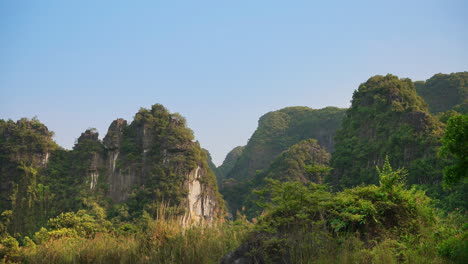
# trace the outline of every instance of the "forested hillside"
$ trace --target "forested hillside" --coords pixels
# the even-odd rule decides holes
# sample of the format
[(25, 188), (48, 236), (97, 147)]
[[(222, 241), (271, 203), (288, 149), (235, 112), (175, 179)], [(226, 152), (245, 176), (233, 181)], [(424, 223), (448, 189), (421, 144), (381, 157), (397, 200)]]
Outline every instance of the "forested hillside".
[(262, 170), (268, 167), (276, 156), (288, 148), (302, 140), (310, 138), (316, 139), (320, 145), (330, 152), (334, 149), (334, 137), (335, 131), (339, 128), (345, 109), (333, 107), (329, 107), (321, 109), (313, 109), (306, 107), (289, 107), (266, 114), (259, 119), (258, 127), (245, 147), (233, 168), (226, 177), (238, 180), (249, 179), (254, 176), (257, 170)]
[[(467, 188), (468, 164), (467, 160), (468, 138), (468, 114), (460, 114), (466, 93), (463, 81), (447, 83), (439, 80), (449, 77), (459, 78), (461, 74), (437, 75), (426, 82), (431, 89), (459, 91), (457, 104), (444, 103), (446, 112), (435, 116), (430, 113), (426, 102), (418, 95), (414, 83), (409, 79), (401, 79), (392, 75), (372, 77), (354, 92), (351, 107), (347, 110), (334, 139), (334, 150), (331, 156), (324, 150), (308, 152), (318, 146), (314, 139), (303, 141), (283, 152), (264, 170), (258, 170), (254, 178), (235, 185), (225, 179), (228, 205), (250, 217), (259, 217), (258, 222), (240, 247), (224, 257), (223, 263), (306, 263), (312, 260), (316, 263), (452, 263), (465, 263), (468, 259), (468, 243), (466, 231)], [(324, 178), (328, 185), (320, 185)], [(436, 89), (435, 80), (440, 82)], [(237, 200), (228, 197), (242, 197)]]
[(347, 111), (341, 127), (336, 136), (335, 152), (333, 154), (331, 164), (334, 170), (327, 182), (343, 188), (363, 184), (377, 184), (378, 178), (374, 167), (383, 165), (386, 155), (395, 167), (404, 167), (409, 171), (408, 184), (441, 184), (443, 161), (437, 158), (437, 152), (440, 145), (440, 139), (443, 134), (443, 124), (430, 114), (424, 101), (417, 93), (412, 81), (408, 79), (401, 79), (392, 75), (385, 76), (375, 76), (359, 86), (358, 90), (353, 94), (352, 105)]
[(37, 119), (0, 120), (0, 255), (2, 263), (333, 263), (466, 263), (468, 259), (467, 201), (468, 189), (468, 115), (464, 110), (467, 90), (465, 73), (439, 74), (422, 83), (391, 75), (371, 77), (354, 90), (350, 109), (328, 108), (289, 107), (265, 114), (246, 146), (233, 148), (219, 168), (213, 164), (209, 151), (201, 148), (182, 116), (156, 103), (149, 109), (141, 108), (130, 123), (122, 119), (114, 119), (102, 141), (96, 129), (90, 127), (78, 137), (72, 150), (63, 149), (54, 142), (53, 133)]
[(335, 131), (339, 128), (345, 109), (333, 107), (329, 107), (321, 109), (313, 109), (305, 107), (290, 107), (268, 113), (260, 118), (258, 127), (243, 150), (234, 165), (225, 178), (221, 186), (221, 190), (233, 213), (240, 209), (242, 205), (243, 197), (255, 188), (252, 181), (260, 171), (267, 169), (278, 155), (300, 141), (312, 138), (316, 139), (319, 145), (329, 151), (334, 150), (334, 137)]
[(319, 145), (315, 139), (307, 139), (295, 144), (277, 156), (269, 167), (262, 171), (257, 171), (257, 174), (251, 179), (238, 184), (229, 186), (229, 181), (225, 182), (224, 194), (231, 210), (241, 210), (250, 218), (260, 215), (262, 209), (257, 206), (256, 203), (258, 196), (252, 190), (264, 188), (270, 179), (277, 180), (284, 182), (289, 181), (297, 181), (303, 184), (307, 184), (312, 182), (322, 184), (326, 175), (328, 175), (331, 169), (329, 166), (330, 154), (324, 148)]
[(193, 139), (192, 131), (186, 127), (184, 118), (177, 114), (171, 114), (162, 105), (155, 105), (150, 109), (142, 109), (136, 114), (133, 122), (128, 125), (124, 119), (117, 119), (110, 125), (109, 130), (102, 142), (96, 130), (89, 129), (82, 133), (71, 151), (65, 150), (57, 146), (52, 139), (52, 133), (37, 120), (22, 119), (16, 122), (2, 120), (0, 124), (0, 152), (2, 192), (1, 207), (2, 212), (9, 212), (7, 230), (11, 233), (30, 235), (46, 224), (48, 219), (61, 213), (99, 206), (107, 209), (111, 215), (118, 217), (124, 222), (140, 217), (145, 213), (155, 216), (162, 203), (178, 214), (187, 216), (186, 221), (194, 221), (211, 220), (221, 215), (224, 204), (219, 195), (215, 176), (209, 167), (207, 155)]
[(460, 72), (458, 73), (444, 74), (440, 73), (435, 75), (426, 81), (421, 81), (415, 82), (418, 94), (427, 102), (430, 111), (435, 114), (452, 110), (454, 110), (460, 113), (464, 114), (468, 113), (468, 72)]
[(244, 146), (237, 146), (228, 153), (225, 158), (221, 166), (218, 167), (220, 177), (219, 175), (218, 179), (219, 183), (222, 183), (222, 180), (226, 178), (227, 174), (228, 176), (229, 174), (236, 164), (239, 158), (242, 154), (244, 149)]

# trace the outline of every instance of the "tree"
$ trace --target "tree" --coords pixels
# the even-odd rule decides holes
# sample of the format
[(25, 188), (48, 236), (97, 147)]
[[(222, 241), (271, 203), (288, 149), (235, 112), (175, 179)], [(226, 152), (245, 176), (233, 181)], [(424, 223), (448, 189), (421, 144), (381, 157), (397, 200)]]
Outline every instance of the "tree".
[(451, 165), (444, 168), (444, 183), (449, 186), (453, 186), (462, 180), (466, 179), (468, 175), (468, 113), (463, 115), (457, 115), (450, 118), (447, 123), (445, 134), (442, 139), (443, 146), (440, 151), (441, 156), (451, 157), (453, 161)]

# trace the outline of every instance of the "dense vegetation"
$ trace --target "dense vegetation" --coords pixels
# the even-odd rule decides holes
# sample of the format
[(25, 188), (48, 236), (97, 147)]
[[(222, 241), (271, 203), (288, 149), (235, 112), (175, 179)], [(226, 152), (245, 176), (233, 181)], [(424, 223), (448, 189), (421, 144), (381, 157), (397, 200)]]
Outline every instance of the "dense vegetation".
[(334, 149), (334, 137), (335, 131), (339, 128), (345, 109), (333, 107), (329, 107), (322, 109), (313, 109), (306, 107), (289, 107), (266, 114), (259, 119), (258, 127), (248, 142), (234, 166), (227, 177), (238, 180), (248, 179), (254, 176), (257, 170), (263, 170), (269, 166), (276, 156), (293, 145), (303, 140), (311, 138), (318, 140), (318, 143), (330, 152)]
[(9, 223), (2, 222), (2, 229), (8, 228), (9, 232), (14, 233), (19, 233), (36, 228), (37, 224), (41, 224), (48, 220), (48, 211), (54, 209), (51, 205), (51, 200), (53, 197), (48, 186), (41, 184), (44, 180), (43, 173), (45, 166), (48, 161), (50, 153), (59, 147), (52, 140), (53, 133), (36, 119), (29, 120), (24, 118), (16, 122), (0, 120), (0, 208), (3, 218)]
[[(73, 150), (62, 150), (52, 139), (53, 133), (37, 120), (0, 121), (0, 258), (3, 263), (365, 263), (468, 263), (467, 197), (468, 193), (468, 115), (463, 109), (466, 96), (466, 72), (447, 75), (438, 74), (425, 82), (415, 82), (390, 75), (372, 77), (355, 91), (349, 110), (330, 107), (318, 110), (302, 107), (290, 107), (266, 114), (259, 120), (259, 126), (245, 147), (237, 147), (228, 154), (222, 166), (215, 167), (207, 150), (202, 150), (182, 116), (170, 112), (161, 105), (141, 109), (129, 125), (124, 119), (115, 119), (102, 141), (95, 129), (87, 129), (77, 140)], [(221, 187), (235, 220), (224, 214), (224, 203), (217, 189), (217, 179), (223, 181)], [(457, 91), (459, 100), (450, 92), (441, 104), (430, 100), (441, 90)], [(197, 212), (205, 221), (187, 222), (189, 213)]]
[(341, 127), (336, 136), (335, 151), (332, 157), (331, 165), (335, 171), (327, 181), (342, 188), (365, 184), (377, 184), (378, 178), (374, 166), (383, 164), (385, 156), (388, 155), (391, 162), (397, 167), (406, 167), (409, 172), (408, 183), (413, 184), (437, 184), (441, 183), (443, 162), (436, 157), (437, 152), (443, 131), (443, 125), (427, 111), (427, 106), (423, 99), (417, 95), (413, 82), (408, 79), (400, 79), (396, 76), (389, 75), (385, 76), (374, 76), (360, 86), (353, 96), (352, 105), (347, 111)]
[(420, 81), (415, 83), (418, 93), (427, 103), (431, 112), (436, 114), (442, 112), (454, 110), (463, 114), (468, 113), (468, 72), (458, 72), (460, 73), (444, 74), (437, 74), (424, 82)]
[(211, 200), (217, 214), (208, 217), (219, 217), (223, 212), (224, 203), (218, 191), (215, 175), (209, 168), (207, 155), (194, 140), (192, 131), (186, 127), (185, 119), (177, 114), (171, 114), (162, 105), (155, 105), (150, 109), (141, 109), (135, 116), (135, 120), (128, 126), (126, 122), (114, 121), (103, 143), (95, 129), (89, 129), (82, 133), (71, 151), (62, 149), (55, 144), (47, 127), (36, 120), (21, 119), (17, 122), (0, 120), (0, 177), (2, 185), (0, 208), (3, 216), (2, 229), (16, 237), (29, 236), (46, 224), (50, 217), (55, 217), (64, 212), (75, 212), (95, 206), (100, 206), (106, 209), (113, 220), (123, 222), (130, 222), (146, 213), (155, 218), (158, 207), (164, 203), (168, 210), (177, 215), (184, 215), (187, 211), (188, 184), (187, 177), (196, 167), (200, 168), (199, 180), (202, 185), (202, 190)]
[(207, 159), (207, 163), (209, 167), (216, 177), (216, 180), (218, 184), (218, 188), (219, 186), (219, 185), (222, 180), (222, 176), (223, 174), (221, 169), (217, 167), (216, 166), (213, 162), (212, 159), (211, 155), (209, 151), (205, 149), (202, 150), (205, 152)]
[(313, 109), (306, 107), (289, 107), (266, 114), (260, 118), (258, 127), (243, 150), (241, 155), (237, 159), (236, 163), (227, 175), (223, 182), (221, 190), (233, 213), (241, 208), (244, 195), (254, 187), (246, 187), (256, 174), (263, 170), (267, 169), (278, 155), (300, 141), (312, 138), (316, 139), (320, 145), (329, 151), (334, 149), (334, 141), (333, 139), (335, 132), (339, 127), (345, 111), (346, 110), (334, 107), (329, 107), (322, 109)]
[(174, 264), (183, 263), (217, 263), (220, 258), (232, 250), (242, 242), (251, 227), (250, 223), (239, 220), (235, 222), (221, 223), (212, 226), (198, 225), (187, 227), (180, 225), (182, 219), (170, 212), (162, 205), (158, 210), (158, 218), (154, 219), (146, 214), (133, 223), (120, 223), (113, 220), (109, 221), (104, 208), (96, 206), (92, 209), (65, 213), (49, 220), (46, 226), (42, 228), (31, 237), (25, 237), (19, 240), (7, 235), (2, 236), (0, 247), (0, 254), (2, 262), (13, 263), (19, 262), (34, 263), (154, 263), (170, 263)]
[(221, 166), (218, 167), (218, 174), (219, 174), (218, 178), (218, 182), (221, 183), (231, 171), (234, 167), (237, 162), (237, 161), (242, 154), (244, 149), (244, 146), (237, 146), (228, 153), (225, 158)]
[(266, 190), (270, 201), (266, 206), (267, 210), (260, 218), (244, 244), (224, 259), (227, 264), (237, 261), (244, 263), (451, 263), (450, 259), (458, 263), (464, 263), (468, 256), (468, 232), (462, 216), (454, 214), (441, 218), (430, 204), (430, 200), (421, 190), (404, 188), (405, 171), (392, 169), (387, 159), (379, 173), (380, 185), (361, 186), (334, 193), (329, 192), (325, 186), (313, 183), (306, 185), (296, 181), (282, 183), (272, 180)]
[(117, 170), (137, 177), (135, 184), (140, 184), (139, 188), (131, 192), (127, 203), (130, 215), (140, 216), (143, 211), (156, 212), (159, 205), (163, 200), (176, 209), (184, 208), (179, 205), (185, 202), (188, 192), (186, 181), (189, 173), (198, 166), (204, 171), (203, 180), (210, 189), (209, 191), (214, 197), (219, 205), (223, 204), (217, 190), (217, 184), (215, 175), (210, 169), (208, 163), (208, 153), (202, 150), (198, 142), (194, 142), (193, 132), (186, 125), (185, 118), (176, 113), (171, 115), (162, 105), (153, 105), (151, 109), (142, 109), (136, 114), (133, 122), (124, 129), (120, 157), (117, 161)]
[[(265, 171), (257, 171), (257, 174), (250, 180), (231, 186), (225, 186), (224, 192), (231, 209), (235, 212), (243, 208), (243, 212), (250, 218), (258, 216), (262, 210), (257, 205), (258, 195), (252, 190), (263, 188), (267, 183), (267, 179), (272, 179), (284, 182), (289, 181), (298, 181), (304, 184), (312, 182), (319, 183), (323, 183), (325, 177), (331, 169), (329, 166), (330, 154), (318, 144), (317, 140), (313, 139), (306, 139), (292, 146), (288, 149), (277, 156), (270, 166)], [(225, 185), (230, 184), (226, 180)]]

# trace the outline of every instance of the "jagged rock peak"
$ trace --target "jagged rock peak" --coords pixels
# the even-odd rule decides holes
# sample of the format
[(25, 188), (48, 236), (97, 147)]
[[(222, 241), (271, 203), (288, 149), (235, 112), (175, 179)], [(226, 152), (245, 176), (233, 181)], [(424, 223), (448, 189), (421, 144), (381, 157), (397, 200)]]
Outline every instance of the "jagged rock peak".
[(95, 128), (89, 128), (91, 129), (87, 129), (85, 132), (81, 133), (81, 134), (77, 141), (78, 144), (82, 143), (85, 141), (99, 141), (99, 134)]
[(121, 118), (114, 120), (109, 127), (106, 135), (103, 140), (104, 144), (107, 149), (116, 149), (120, 148), (122, 142), (124, 130), (127, 126), (127, 121)]

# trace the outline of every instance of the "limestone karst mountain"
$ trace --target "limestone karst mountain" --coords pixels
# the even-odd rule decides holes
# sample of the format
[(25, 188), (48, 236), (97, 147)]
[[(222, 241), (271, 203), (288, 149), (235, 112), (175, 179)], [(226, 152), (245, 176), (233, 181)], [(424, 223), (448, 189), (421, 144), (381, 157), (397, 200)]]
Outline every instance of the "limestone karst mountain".
[(440, 73), (433, 76), (425, 81), (417, 81), (415, 84), (418, 94), (425, 100), (429, 107), (430, 112), (436, 114), (441, 112), (445, 112), (450, 110), (454, 110), (463, 114), (468, 112), (468, 72), (457, 72), (459, 73), (444, 74)]
[(259, 125), (242, 152), (233, 168), (225, 177), (240, 180), (253, 178), (257, 170), (262, 170), (268, 167), (276, 156), (293, 145), (303, 140), (311, 138), (316, 139), (321, 146), (325, 148), (328, 152), (332, 152), (334, 148), (334, 136), (335, 132), (340, 126), (345, 109), (333, 107), (329, 107), (321, 109), (313, 109), (306, 107), (288, 107), (280, 110), (267, 113), (259, 119)]
[(306, 139), (292, 146), (276, 157), (270, 166), (266, 170), (258, 171), (252, 180), (229, 186), (226, 182), (224, 193), (231, 209), (235, 211), (242, 209), (245, 214), (250, 217), (257, 217), (263, 210), (256, 205), (257, 195), (252, 191), (255, 189), (259, 190), (265, 188), (268, 183), (265, 179), (272, 180), (277, 180), (281, 182), (296, 181), (305, 184), (313, 183), (322, 184), (325, 178), (329, 173), (331, 169), (329, 166), (330, 154), (322, 147), (318, 143), (316, 139)]
[(421, 97), (417, 95), (413, 82), (409, 79), (401, 79), (392, 75), (371, 77), (367, 82), (360, 85), (358, 90), (354, 93), (351, 106), (347, 111), (341, 127), (336, 135), (335, 151), (332, 156), (331, 166), (335, 169), (328, 182), (335, 185), (348, 187), (362, 184), (379, 183), (375, 166), (382, 166), (387, 155), (394, 167), (404, 167), (409, 171), (408, 184), (435, 184), (441, 182), (441, 161), (436, 158), (437, 149), (443, 132), (443, 125), (428, 112), (427, 105)]
[(234, 212), (242, 207), (244, 197), (256, 186), (251, 186), (247, 187), (262, 170), (267, 170), (278, 155), (300, 141), (312, 138), (317, 140), (318, 145), (328, 152), (333, 151), (334, 147), (334, 136), (336, 131), (340, 126), (345, 109), (333, 107), (328, 107), (321, 109), (313, 109), (306, 107), (288, 107), (277, 111), (269, 112), (260, 118), (258, 127), (250, 139), (247, 145), (242, 149), (242, 153), (236, 158), (236, 162), (224, 177), (221, 190), (232, 212)]
[(226, 177), (234, 167), (237, 161), (242, 154), (243, 150), (244, 150), (244, 146), (237, 146), (228, 153), (225, 158), (223, 162), (218, 168), (218, 183), (221, 184), (223, 179), (227, 178)]
[[(1, 126), (0, 152), (2, 192), (1, 210), (13, 210), (15, 220), (28, 218), (29, 222), (40, 224), (59, 212), (79, 210), (87, 201), (94, 200), (111, 208), (114, 205), (124, 204), (130, 217), (140, 215), (144, 211), (154, 215), (163, 202), (166, 206), (185, 216), (184, 223), (209, 221), (221, 215), (224, 207), (224, 202), (219, 194), (215, 175), (207, 163), (207, 154), (194, 139), (192, 131), (186, 127), (186, 120), (178, 114), (172, 114), (161, 105), (154, 105), (149, 109), (141, 109), (130, 124), (121, 118), (113, 121), (104, 139), (100, 140), (97, 131), (89, 129), (80, 135), (72, 151), (68, 151), (57, 147), (45, 125), (36, 120), (2, 121)], [(27, 203), (31, 208), (50, 208), (50, 210), (42, 210), (41, 217), (25, 217), (23, 210), (14, 208)], [(35, 224), (28, 225), (20, 224), (22, 231), (31, 231)]]

